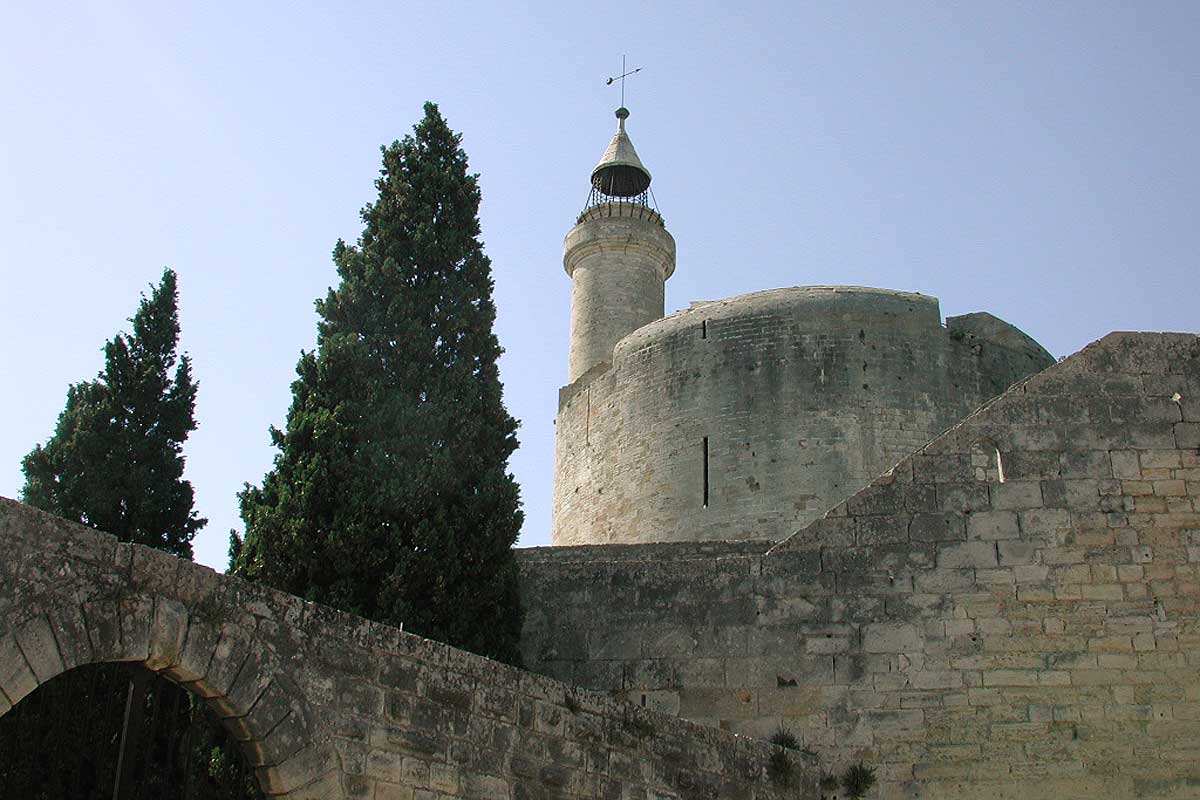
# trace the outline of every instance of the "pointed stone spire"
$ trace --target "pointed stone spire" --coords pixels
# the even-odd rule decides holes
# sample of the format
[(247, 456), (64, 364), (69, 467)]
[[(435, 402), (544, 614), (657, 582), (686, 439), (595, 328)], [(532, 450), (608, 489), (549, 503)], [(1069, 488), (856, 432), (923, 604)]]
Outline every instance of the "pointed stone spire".
[(651, 182), (651, 175), (641, 162), (631, 141), (625, 130), (625, 121), (629, 115), (628, 109), (621, 107), (616, 112), (618, 128), (600, 161), (591, 173), (591, 183), (598, 192), (612, 197), (623, 198), (635, 197), (646, 191)]

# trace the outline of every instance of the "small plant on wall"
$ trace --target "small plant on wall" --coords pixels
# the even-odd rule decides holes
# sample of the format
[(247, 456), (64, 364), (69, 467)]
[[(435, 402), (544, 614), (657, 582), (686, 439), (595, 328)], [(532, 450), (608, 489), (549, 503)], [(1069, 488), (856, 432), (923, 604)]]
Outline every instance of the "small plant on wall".
[(835, 773), (824, 774), (820, 780), (821, 800), (863, 800), (876, 783), (875, 768), (866, 766), (861, 762), (854, 765), (850, 765), (840, 777)]
[(841, 783), (847, 800), (862, 800), (876, 783), (875, 768), (866, 766), (862, 762), (849, 766), (843, 775)]
[(772, 754), (768, 763), (768, 775), (773, 782), (785, 787), (791, 784), (793, 767), (787, 751), (799, 749), (799, 743), (795, 734), (781, 725), (771, 736), (769, 740), (777, 748)]

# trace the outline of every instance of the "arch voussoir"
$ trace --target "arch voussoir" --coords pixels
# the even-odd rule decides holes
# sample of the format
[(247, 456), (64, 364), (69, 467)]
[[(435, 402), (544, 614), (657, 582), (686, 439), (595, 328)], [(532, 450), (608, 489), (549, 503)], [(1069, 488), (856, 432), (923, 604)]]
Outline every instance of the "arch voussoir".
[(153, 620), (154, 608), (153, 598), (143, 595), (133, 595), (122, 598), (118, 604), (120, 619), (120, 633), (123, 656), (121, 660), (145, 663), (150, 655), (151, 624)]
[(149, 669), (166, 672), (179, 664), (189, 622), (188, 610), (184, 604), (174, 599), (160, 596), (154, 598), (154, 608), (149, 635), (148, 655), (145, 664)]
[(17, 627), (14, 633), (15, 640), (39, 685), (66, 670), (60, 652), (48, 618), (43, 615), (38, 615)]
[(205, 698), (215, 695), (204, 683), (215, 650), (221, 635), (221, 629), (218, 623), (199, 619), (193, 614), (189, 614), (187, 627), (177, 663), (166, 668), (165, 672), (176, 681), (187, 686), (198, 695)]
[(39, 686), (38, 680), (25, 658), (14, 635), (8, 634), (0, 638), (0, 690), (10, 708)]
[(117, 601), (109, 599), (84, 601), (82, 608), (94, 662), (119, 661), (126, 660), (122, 646), (120, 628), (120, 611)]
[(210, 702), (215, 711), (223, 718), (241, 717), (247, 709), (236, 706), (230, 697), (230, 693), (243, 667), (253, 654), (256, 645), (253, 628), (240, 623), (229, 622), (221, 626), (221, 636), (213, 651), (213, 656), (202, 682), (210, 693)]
[[(255, 771), (262, 789), (268, 795), (286, 795), (297, 800), (341, 797), (340, 764), (333, 748), (309, 743), (283, 762), (272, 767), (261, 767)], [(320, 787), (323, 794), (314, 794), (314, 787)], [(329, 785), (337, 788), (330, 793)], [(332, 776), (332, 784), (328, 783)]]
[(77, 667), (93, 663), (94, 659), (92, 647), (82, 608), (78, 603), (67, 602), (62, 605), (47, 609), (47, 617), (57, 643), (64, 671)]

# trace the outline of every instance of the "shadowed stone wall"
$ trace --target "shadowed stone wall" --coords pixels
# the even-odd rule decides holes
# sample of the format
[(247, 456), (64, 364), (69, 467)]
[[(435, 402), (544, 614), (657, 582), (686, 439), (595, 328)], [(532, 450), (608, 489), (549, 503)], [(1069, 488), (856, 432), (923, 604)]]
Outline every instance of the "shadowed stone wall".
[(1060, 798), (1200, 796), (1200, 336), (1179, 334), (1112, 334), (1073, 357), (1019, 384), (806, 528), (782, 542), (543, 548), (521, 553), (528, 618), (523, 643), (527, 664), (538, 671), (710, 725), (762, 737), (784, 723), (834, 768), (862, 759), (880, 768), (884, 797)]
[(236, 579), (144, 547), (120, 544), (112, 537), (0, 498), (0, 716), (47, 680), (72, 667), (103, 661), (132, 661), (161, 672), (203, 698), (242, 744), (266, 794), (301, 799), (435, 800), (439, 798), (743, 798), (817, 797), (815, 759), (800, 752), (792, 755), (791, 785), (785, 788), (765, 775), (774, 747), (616, 702), (608, 696), (576, 691), (560, 683)]
[(619, 340), (610, 360), (561, 389), (556, 426), (556, 462), (552, 534), (554, 545), (765, 538), (778, 541), (812, 520), (1018, 380), (1053, 363), (1048, 353), (1015, 328), (983, 312), (949, 319), (943, 328), (936, 298), (916, 294), (854, 287), (800, 287), (763, 292), (700, 305), (640, 328)]

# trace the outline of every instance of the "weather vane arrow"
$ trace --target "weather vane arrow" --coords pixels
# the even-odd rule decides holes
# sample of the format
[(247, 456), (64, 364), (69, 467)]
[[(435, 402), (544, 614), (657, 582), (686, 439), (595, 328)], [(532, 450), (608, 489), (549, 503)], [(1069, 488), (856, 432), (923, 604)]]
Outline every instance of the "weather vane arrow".
[(607, 78), (606, 85), (610, 85), (619, 80), (621, 83), (621, 106), (624, 107), (624, 100), (625, 78), (641, 71), (641, 67), (626, 71), (626, 58), (623, 54), (622, 59), (622, 73), (617, 76)]

